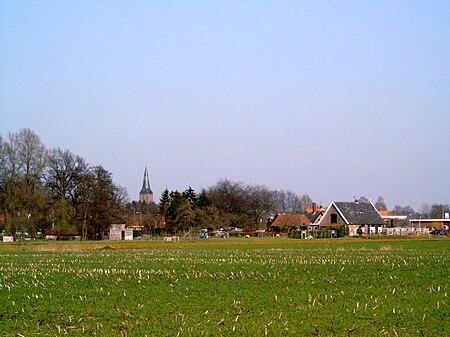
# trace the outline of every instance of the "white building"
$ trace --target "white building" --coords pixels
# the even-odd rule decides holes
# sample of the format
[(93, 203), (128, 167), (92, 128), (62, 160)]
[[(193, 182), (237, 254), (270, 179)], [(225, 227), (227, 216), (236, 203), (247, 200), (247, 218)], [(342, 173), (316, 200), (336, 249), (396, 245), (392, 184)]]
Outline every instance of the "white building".
[(126, 228), (126, 224), (112, 224), (110, 228), (110, 232), (109, 239), (117, 241), (118, 240), (133, 240), (133, 229), (131, 228)]

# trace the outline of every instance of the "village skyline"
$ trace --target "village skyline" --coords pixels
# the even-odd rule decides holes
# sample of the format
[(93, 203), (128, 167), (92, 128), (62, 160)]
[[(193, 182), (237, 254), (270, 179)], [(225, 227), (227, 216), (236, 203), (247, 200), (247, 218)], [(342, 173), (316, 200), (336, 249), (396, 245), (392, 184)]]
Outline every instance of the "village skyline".
[[(190, 183), (183, 188), (170, 190), (166, 188), (160, 195), (153, 194), (152, 185), (147, 165), (144, 167), (140, 191), (137, 196), (130, 195), (127, 189), (114, 180), (114, 174), (101, 164), (97, 165), (92, 165), (81, 156), (72, 152), (68, 149), (57, 148), (47, 148), (38, 135), (32, 129), (22, 129), (15, 133), (10, 132), (6, 137), (0, 134), (0, 175), (1, 187), (16, 175), (20, 177), (32, 174), (39, 185), (46, 186), (53, 178), (56, 182), (64, 177), (69, 180), (61, 186), (66, 185), (78, 189), (76, 181), (69, 183), (73, 171), (76, 167), (87, 172), (99, 169), (108, 175), (112, 188), (117, 195), (120, 206), (126, 208), (129, 203), (155, 204), (161, 206), (160, 201), (172, 193), (193, 193), (197, 195), (216, 189), (230, 190), (226, 193), (232, 195), (232, 199), (251, 198), (255, 197), (260, 200), (270, 197), (272, 205), (267, 204), (265, 213), (270, 214), (270, 208), (276, 214), (313, 212), (326, 209), (331, 202), (359, 202), (370, 203), (379, 211), (387, 211), (393, 214), (424, 218), (434, 217), (439, 218), (441, 213), (443, 219), (445, 213), (450, 212), (450, 203), (431, 203), (423, 202), (421, 208), (417, 209), (409, 205), (397, 204), (393, 206), (386, 203), (382, 195), (378, 195), (376, 200), (367, 195), (355, 196), (347, 200), (330, 199), (328, 203), (313, 199), (307, 191), (300, 194), (288, 189), (275, 189), (265, 184), (254, 184), (242, 181), (234, 181), (227, 178), (220, 178), (212, 185), (194, 189)], [(1, 189), (4, 194), (7, 190)], [(57, 174), (52, 178), (51, 174)]]
[[(184, 190), (164, 190), (158, 202), (154, 199), (147, 168), (145, 168), (138, 200), (131, 200), (125, 188), (116, 183), (111, 172), (102, 165), (92, 165), (83, 158), (67, 149), (47, 148), (33, 130), (22, 129), (16, 133), (9, 133), (6, 138), (0, 137), (0, 233), (8, 240), (43, 237), (55, 239), (100, 240), (107, 236), (111, 225), (117, 233), (113, 237), (123, 239), (126, 227), (137, 228), (139, 233), (147, 235), (176, 234), (182, 231), (190, 233), (201, 228), (221, 230), (238, 228), (255, 234), (261, 232), (272, 234), (276, 232), (291, 233), (297, 227), (325, 230), (329, 236), (334, 229), (334, 237), (350, 235), (355, 236), (371, 232), (378, 234), (387, 232), (387, 228), (413, 228), (407, 224), (419, 221), (418, 230), (424, 235), (422, 222), (432, 222), (432, 226), (442, 227), (449, 222), (450, 204), (429, 204), (418, 211), (409, 206), (403, 207), (397, 204), (390, 213), (382, 195), (378, 197), (376, 203), (363, 196), (350, 202), (332, 201), (329, 206), (317, 202), (306, 193), (299, 195), (289, 190), (274, 190), (262, 184), (254, 185), (222, 178), (209, 187), (197, 191), (190, 186)], [(273, 225), (281, 215), (294, 215), (295, 223)], [(133, 237), (132, 230), (128, 234), (129, 239)]]

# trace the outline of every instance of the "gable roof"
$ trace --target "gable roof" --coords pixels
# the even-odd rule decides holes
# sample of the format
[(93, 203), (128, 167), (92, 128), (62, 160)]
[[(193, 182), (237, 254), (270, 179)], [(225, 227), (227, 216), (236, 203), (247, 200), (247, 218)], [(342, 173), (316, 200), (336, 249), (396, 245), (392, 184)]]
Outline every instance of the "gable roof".
[(320, 216), (325, 212), (323, 211), (317, 211), (313, 213), (308, 213), (304, 215), (310, 220), (311, 224), (313, 224), (318, 220), (319, 216)]
[(276, 227), (293, 227), (303, 225), (308, 225), (310, 224), (310, 220), (303, 214), (291, 214), (287, 215), (278, 215), (275, 219), (271, 225), (271, 226)]
[(383, 225), (384, 221), (376, 209), (374, 205), (370, 202), (332, 202), (327, 209), (325, 213), (328, 213), (333, 206), (339, 214), (347, 225), (357, 224), (374, 225)]

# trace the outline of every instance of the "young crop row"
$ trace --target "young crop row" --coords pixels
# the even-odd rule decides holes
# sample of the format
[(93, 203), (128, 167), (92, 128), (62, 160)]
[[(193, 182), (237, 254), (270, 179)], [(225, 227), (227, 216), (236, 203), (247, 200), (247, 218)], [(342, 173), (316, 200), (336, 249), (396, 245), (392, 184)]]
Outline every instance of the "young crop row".
[(128, 250), (98, 250), (74, 252), (4, 252), (0, 257), (0, 329), (4, 336), (50, 335), (64, 336), (94, 335), (101, 336), (289, 336), (294, 335), (313, 336), (449, 336), (449, 244), (443, 241), (426, 243), (421, 242), (378, 244), (366, 243), (360, 244), (348, 243), (300, 246), (253, 246), (209, 247), (197, 246)]

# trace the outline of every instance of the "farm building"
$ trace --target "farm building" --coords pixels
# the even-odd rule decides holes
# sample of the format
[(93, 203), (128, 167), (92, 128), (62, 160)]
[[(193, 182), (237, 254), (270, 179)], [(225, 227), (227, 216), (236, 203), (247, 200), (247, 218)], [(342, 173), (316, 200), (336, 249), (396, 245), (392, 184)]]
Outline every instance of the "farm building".
[(288, 232), (294, 229), (305, 229), (310, 226), (311, 222), (304, 214), (290, 214), (288, 215), (278, 215), (274, 220), (270, 227), (275, 232)]
[(357, 201), (353, 202), (332, 202), (325, 211), (319, 222), (319, 227), (342, 226), (347, 226), (349, 235), (354, 237), (360, 233), (364, 234), (371, 233), (381, 233), (382, 227), (385, 223), (373, 204), (370, 202), (364, 202)]
[(110, 228), (110, 232), (109, 239), (114, 241), (121, 240), (133, 240), (133, 229), (131, 228), (126, 228), (126, 224), (112, 224)]
[(379, 213), (382, 218), (385, 222), (386, 226), (394, 227), (401, 226), (407, 223), (409, 218), (405, 215), (401, 215), (393, 214), (388, 211), (384, 210), (380, 210)]
[(409, 220), (410, 224), (410, 227), (414, 227), (418, 228), (425, 227), (432, 229), (432, 228), (437, 229), (450, 229), (450, 219), (448, 218), (445, 218), (441, 219), (411, 219)]

